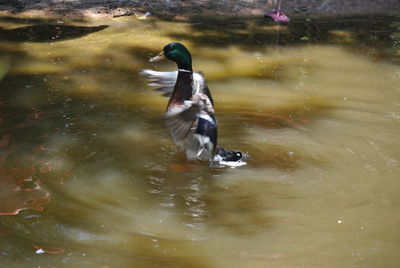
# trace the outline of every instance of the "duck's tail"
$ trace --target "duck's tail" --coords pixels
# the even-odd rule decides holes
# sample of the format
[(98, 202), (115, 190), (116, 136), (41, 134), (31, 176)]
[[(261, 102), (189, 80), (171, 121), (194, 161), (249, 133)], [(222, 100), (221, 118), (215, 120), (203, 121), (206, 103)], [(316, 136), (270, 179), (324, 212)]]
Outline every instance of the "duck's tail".
[(242, 166), (247, 164), (244, 160), (248, 159), (249, 158), (249, 154), (244, 154), (238, 151), (229, 150), (224, 148), (221, 146), (217, 146), (216, 151), (216, 153), (213, 160), (211, 164), (213, 166), (228, 166), (233, 167)]

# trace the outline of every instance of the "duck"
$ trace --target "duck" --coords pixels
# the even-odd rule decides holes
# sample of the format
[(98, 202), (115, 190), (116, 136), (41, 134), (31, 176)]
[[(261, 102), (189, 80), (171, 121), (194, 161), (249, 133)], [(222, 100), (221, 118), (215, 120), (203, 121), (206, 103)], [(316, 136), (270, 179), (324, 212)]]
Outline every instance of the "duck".
[(228, 166), (234, 167), (245, 165), (248, 155), (238, 151), (228, 150), (217, 144), (218, 138), (218, 126), (215, 114), (214, 102), (204, 76), (202, 72), (193, 72), (191, 52), (182, 44), (178, 42), (173, 42), (164, 46), (163, 50), (154, 57), (150, 58), (149, 62), (154, 62), (166, 59), (176, 62), (178, 70), (169, 72), (161, 72), (148, 69), (142, 70), (141, 74), (150, 80), (149, 86), (159, 86), (157, 90), (163, 92), (169, 99), (164, 117), (166, 126), (176, 145), (184, 151), (188, 160), (209, 161), (211, 165)]

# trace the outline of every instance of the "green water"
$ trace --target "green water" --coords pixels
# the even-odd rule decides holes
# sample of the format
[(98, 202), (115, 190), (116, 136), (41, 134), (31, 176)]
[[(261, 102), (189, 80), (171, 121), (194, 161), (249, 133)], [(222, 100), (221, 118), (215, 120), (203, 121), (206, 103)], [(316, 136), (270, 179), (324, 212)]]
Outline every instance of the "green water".
[[(259, 267), (398, 267), (400, 257), (399, 174), (400, 149), (398, 142), (400, 111), (400, 25), (396, 17), (349, 17), (313, 20), (296, 19), (286, 26), (260, 19), (201, 19), (177, 20), (155, 19), (139, 20), (129, 17), (100, 21), (49, 20), (0, 17), (0, 77), (5, 75), (0, 84), (0, 267), (180, 267), (184, 268)], [(204, 71), (214, 98), (219, 127), (219, 142), (225, 147), (249, 153), (248, 165), (240, 168), (211, 169), (208, 164), (188, 162), (169, 137), (162, 120), (167, 100), (149, 86), (139, 71), (146, 68), (167, 72), (176, 68), (171, 62), (148, 63), (148, 59), (160, 51), (170, 41), (184, 42), (193, 55), (194, 69)]]

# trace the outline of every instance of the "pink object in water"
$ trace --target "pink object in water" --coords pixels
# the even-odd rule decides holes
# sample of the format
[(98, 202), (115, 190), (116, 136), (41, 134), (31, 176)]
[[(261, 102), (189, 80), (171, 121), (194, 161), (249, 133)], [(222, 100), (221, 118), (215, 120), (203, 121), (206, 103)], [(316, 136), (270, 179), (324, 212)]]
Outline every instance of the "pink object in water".
[(275, 10), (273, 11), (264, 15), (267, 17), (271, 17), (274, 21), (281, 22), (289, 22), (290, 20), (284, 13), (279, 10)]

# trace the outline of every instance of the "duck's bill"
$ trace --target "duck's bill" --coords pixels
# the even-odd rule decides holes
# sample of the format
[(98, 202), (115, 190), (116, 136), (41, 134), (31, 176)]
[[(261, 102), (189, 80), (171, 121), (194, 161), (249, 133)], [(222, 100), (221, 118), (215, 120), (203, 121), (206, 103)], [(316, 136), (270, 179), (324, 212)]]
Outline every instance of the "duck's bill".
[(164, 53), (162, 50), (158, 55), (149, 59), (149, 62), (154, 62), (165, 59), (166, 58)]

